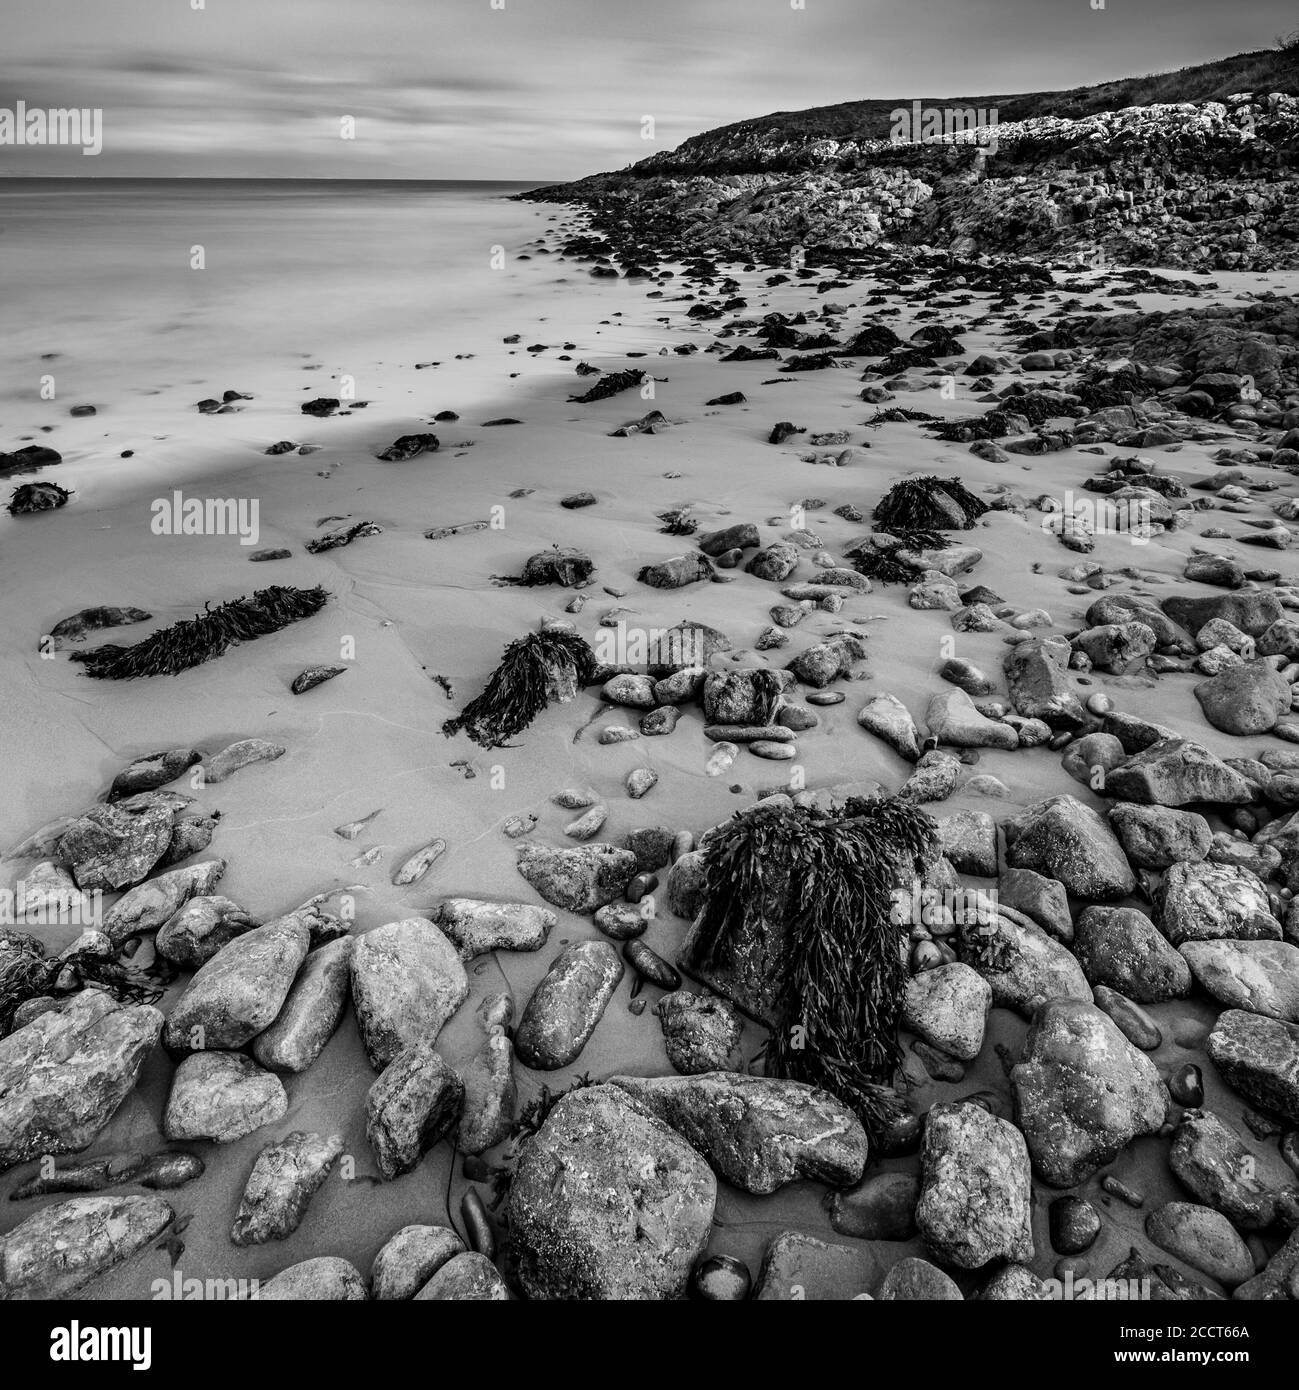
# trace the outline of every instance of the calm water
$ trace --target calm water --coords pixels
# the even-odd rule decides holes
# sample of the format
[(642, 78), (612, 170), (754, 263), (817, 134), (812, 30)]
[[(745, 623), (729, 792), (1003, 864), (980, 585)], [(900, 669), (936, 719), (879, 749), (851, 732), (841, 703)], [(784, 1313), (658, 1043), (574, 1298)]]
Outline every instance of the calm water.
[[(79, 394), (134, 388), (235, 368), (241, 362), (310, 355), (343, 362), (415, 327), (427, 334), (430, 357), (454, 349), (457, 326), (518, 289), (517, 251), (544, 226), (534, 205), (508, 202), (509, 195), (532, 185), (473, 182), (166, 180), (2, 180), (0, 184), (0, 300), (5, 310), (5, 332), (0, 343), (0, 401), (30, 399), (41, 354), (58, 353)], [(492, 247), (504, 247), (506, 270), (492, 270)]]

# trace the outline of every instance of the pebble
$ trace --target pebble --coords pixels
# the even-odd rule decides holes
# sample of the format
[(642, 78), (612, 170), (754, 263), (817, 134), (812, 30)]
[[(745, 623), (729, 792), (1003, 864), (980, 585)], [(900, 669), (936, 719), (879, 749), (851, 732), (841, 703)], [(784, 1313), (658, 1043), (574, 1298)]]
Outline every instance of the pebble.
[(700, 1257), (693, 1268), (691, 1278), (691, 1292), (695, 1298), (706, 1301), (745, 1301), (748, 1297), (752, 1283), (750, 1271), (743, 1262), (728, 1254)]
[(626, 900), (631, 903), (638, 903), (648, 894), (653, 892), (659, 885), (658, 876), (652, 873), (642, 873), (635, 876), (629, 883), (625, 892)]
[(644, 943), (637, 940), (629, 940), (624, 944), (623, 957), (641, 977), (662, 989), (672, 991), (679, 989), (682, 983), (680, 974), (660, 956)]
[(659, 779), (657, 773), (651, 769), (642, 767), (632, 770), (625, 779), (625, 786), (628, 796), (634, 799), (641, 799), (656, 785)]
[(1133, 1189), (1111, 1175), (1107, 1175), (1102, 1181), (1101, 1185), (1104, 1191), (1117, 1198), (1134, 1208), (1140, 1208), (1144, 1203), (1144, 1197)]
[(1081, 1254), (1091, 1248), (1101, 1231), (1101, 1215), (1091, 1203), (1075, 1195), (1059, 1197), (1051, 1203), (1049, 1209), (1051, 1243), (1058, 1252), (1065, 1255)]
[(1186, 1063), (1176, 1069), (1168, 1079), (1168, 1089), (1174, 1100), (1179, 1104), (1188, 1108), (1199, 1108), (1204, 1105), (1205, 1096), (1202, 1072), (1196, 1064)]

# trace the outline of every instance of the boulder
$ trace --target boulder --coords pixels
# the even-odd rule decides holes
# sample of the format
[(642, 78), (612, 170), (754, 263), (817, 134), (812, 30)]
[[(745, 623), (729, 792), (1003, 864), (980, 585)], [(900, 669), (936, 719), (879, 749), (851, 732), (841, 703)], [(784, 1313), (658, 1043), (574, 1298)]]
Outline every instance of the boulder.
[(962, 690), (958, 688), (933, 694), (927, 707), (926, 722), (931, 734), (941, 743), (960, 748), (992, 748), (1012, 750), (1018, 747), (1019, 740), (1015, 730), (1006, 724), (993, 721), (980, 713), (969, 696)]
[(519, 902), (488, 902), (464, 898), (450, 898), (443, 901), (431, 915), (444, 933), (457, 947), (462, 959), (466, 961), (495, 950), (535, 951), (544, 946), (548, 933), (557, 921), (555, 912), (538, 905)]
[(914, 1217), (920, 1234), (941, 1263), (963, 1269), (979, 1269), (993, 1260), (1030, 1261), (1034, 1256), (1031, 1173), (1028, 1151), (1023, 1136), (1010, 1122), (995, 1117), (978, 1104), (937, 1104), (929, 1108), (921, 1157), (923, 1187)]
[(1187, 940), (1180, 948), (1196, 980), (1205, 991), (1227, 1008), (1247, 1011), (1292, 1024), (1299, 1024), (1299, 946), (1276, 940)]
[(878, 737), (910, 762), (916, 762), (920, 756), (919, 734), (915, 723), (905, 705), (895, 697), (886, 693), (873, 696), (859, 712), (857, 719), (859, 725)]
[(1106, 795), (1137, 804), (1177, 807), (1194, 803), (1241, 804), (1255, 800), (1255, 793), (1248, 780), (1201, 745), (1178, 737), (1157, 740), (1129, 758), (1127, 762), (1106, 775)]
[(1115, 834), (1099, 813), (1072, 797), (1064, 794), (1036, 803), (1002, 824), (1006, 842), (1006, 862), (1009, 867), (1031, 869), (1060, 881), (1069, 893), (1096, 901), (1108, 901), (1131, 894), (1137, 883)]
[(525, 843), (518, 847), (517, 869), (546, 901), (567, 911), (585, 914), (621, 898), (628, 884), (637, 871), (635, 854), (630, 851), (602, 843), (555, 849), (535, 843)]
[(1230, 1009), (1220, 1014), (1207, 1043), (1208, 1055), (1229, 1085), (1253, 1103), (1299, 1124), (1299, 1027), (1245, 1011)]
[(715, 1177), (703, 1158), (681, 1137), (620, 1087), (600, 1085), (574, 1091), (561, 1098), (521, 1155), (508, 1200), (509, 1225), (520, 1285), (531, 1299), (615, 1300), (676, 1299), (685, 1296), (693, 1263), (709, 1241), (717, 1190)]
[(991, 985), (993, 1006), (1012, 1009), (1025, 1019), (1032, 1019), (1037, 1009), (1048, 1000), (1064, 998), (1091, 1003), (1092, 993), (1081, 967), (1070, 951), (1029, 920), (1002, 908), (996, 919), (998, 941), (1004, 945), (1004, 957), (994, 965), (986, 965), (976, 960), (969, 963)]
[(861, 1123), (848, 1107), (828, 1093), (800, 1082), (725, 1072), (716, 1072), (693, 1076), (652, 1078), (612, 1077), (609, 1084), (621, 1088), (686, 1139), (726, 1181), (747, 1192), (765, 1196), (794, 1180), (809, 1179), (842, 1188), (860, 1180), (867, 1160), (867, 1139)]
[(1203, 711), (1206, 719), (1214, 728), (1227, 733), (1244, 736), (1266, 733), (1275, 727), (1279, 719), (1289, 713), (1291, 704), (1291, 687), (1269, 660), (1256, 660), (1229, 668), (1194, 687), (1193, 692)]
[(164, 1016), (153, 1006), (122, 1004), (105, 991), (86, 989), (0, 1040), (0, 1172), (41, 1155), (80, 1152), (92, 1144), (136, 1085), (137, 1075), (161, 1034)]
[(161, 929), (193, 898), (211, 894), (226, 869), (225, 861), (218, 859), (169, 871), (136, 886), (123, 895), (104, 916), (103, 929), (115, 944), (120, 944), (131, 936)]
[(1036, 1173), (1050, 1185), (1064, 1188), (1080, 1185), (1119, 1154), (1135, 1137), (1156, 1132), (1164, 1124), (1170, 1100), (1154, 1063), (1129, 1043), (1113, 1021), (1094, 1005), (1071, 999), (1055, 999), (1043, 1006), (1027, 1034), (1021, 1060), (1010, 1072), (1017, 1124), (1024, 1134)]
[(292, 1265), (261, 1284), (257, 1296), (259, 1301), (362, 1301), (368, 1298), (364, 1278), (348, 1260), (333, 1256), (320, 1256)]
[(1054, 729), (1075, 730), (1087, 724), (1087, 716), (1077, 695), (1068, 668), (1071, 650), (1069, 643), (1061, 638), (1049, 637), (1024, 641), (1012, 647), (1003, 660), (1003, 671), (1008, 684), (1011, 701), (1017, 713), (1027, 718), (1040, 719)]
[(1267, 892), (1260, 880), (1248, 870), (1230, 865), (1204, 862), (1174, 864), (1168, 869), (1155, 896), (1161, 930), (1176, 947), (1188, 941), (1230, 938), (1246, 940), (1282, 939), (1282, 925), (1273, 917)]
[(56, 859), (68, 865), (77, 884), (82, 889), (121, 890), (140, 883), (164, 854), (172, 838), (173, 815), (167, 806), (151, 805), (136, 813), (116, 804), (96, 806), (79, 818), (65, 831), (58, 844)]
[(1259, 1164), (1255, 1156), (1214, 1113), (1203, 1110), (1186, 1112), (1177, 1128), (1169, 1152), (1169, 1165), (1183, 1186), (1201, 1203), (1221, 1213), (1236, 1226), (1245, 1231), (1261, 1231), (1271, 1226), (1278, 1216), (1278, 1192), (1264, 1184), (1256, 1175)]
[(1203, 861), (1207, 856), (1212, 843), (1212, 832), (1206, 819), (1197, 813), (1181, 811), (1158, 805), (1143, 805), (1130, 802), (1119, 802), (1109, 811), (1109, 819), (1130, 862), (1138, 868), (1161, 871), (1176, 863)]
[(384, 925), (356, 938), (352, 959), (351, 980), (353, 1006), (367, 1055), (373, 1068), (382, 1071), (404, 1047), (426, 1040), (433, 1043), (442, 1027), (468, 997), (468, 979), (456, 949), (438, 927), (420, 917)]
[(231, 1242), (237, 1246), (247, 1246), (285, 1238), (298, 1228), (315, 1193), (325, 1181), (343, 1149), (342, 1136), (294, 1131), (281, 1140), (266, 1145), (258, 1155), (245, 1188), (231, 1232)]
[(478, 1252), (468, 1251), (454, 1256), (438, 1269), (415, 1296), (415, 1301), (510, 1301), (509, 1290), (496, 1268), (486, 1256)]
[(982, 1049), (987, 1016), (992, 1006), (993, 992), (988, 982), (969, 966), (959, 962), (938, 966), (914, 976), (908, 983), (903, 997), (902, 1022), (904, 1026), (944, 1053), (963, 1061), (974, 1061)]
[(1227, 1287), (1232, 1289), (1254, 1275), (1254, 1261), (1248, 1247), (1225, 1216), (1205, 1206), (1181, 1201), (1169, 1203), (1146, 1216), (1145, 1233), (1155, 1245)]
[(1144, 913), (1132, 908), (1088, 907), (1077, 920), (1073, 950), (1091, 986), (1107, 986), (1139, 1004), (1153, 1004), (1186, 997), (1191, 991), (1191, 971), (1185, 960)]
[(382, 1177), (389, 1181), (415, 1169), (424, 1153), (456, 1127), (463, 1107), (465, 1088), (459, 1077), (437, 1053), (432, 1040), (417, 1041), (397, 1054), (370, 1087), (366, 1103), (366, 1132)]
[(311, 1066), (335, 1032), (345, 1010), (351, 977), (352, 937), (343, 937), (322, 946), (308, 955), (277, 1017), (254, 1041), (252, 1051), (257, 1061), (270, 1071), (299, 1073)]
[(735, 1070), (738, 1060), (738, 1049), (743, 1027), (742, 1020), (732, 1005), (720, 997), (698, 994), (682, 989), (663, 995), (656, 1010), (663, 1033), (666, 1054), (673, 1068), (682, 1075), (698, 1075), (709, 1072)]
[(234, 1142), (264, 1125), (280, 1120), (288, 1110), (288, 1098), (278, 1077), (261, 1069), (250, 1058), (238, 1053), (202, 1051), (187, 1055), (176, 1068), (163, 1120), (163, 1132), (171, 1140), (209, 1139), (218, 1143)]
[(607, 941), (584, 941), (567, 946), (556, 958), (528, 1001), (515, 1034), (515, 1049), (525, 1065), (537, 1070), (556, 1070), (574, 1062), (588, 1042), (624, 974), (623, 961)]
[(377, 1301), (411, 1300), (436, 1272), (452, 1258), (465, 1252), (466, 1247), (458, 1235), (448, 1227), (431, 1225), (411, 1225), (402, 1228), (384, 1244), (376, 1256), (371, 1269), (372, 1297)]

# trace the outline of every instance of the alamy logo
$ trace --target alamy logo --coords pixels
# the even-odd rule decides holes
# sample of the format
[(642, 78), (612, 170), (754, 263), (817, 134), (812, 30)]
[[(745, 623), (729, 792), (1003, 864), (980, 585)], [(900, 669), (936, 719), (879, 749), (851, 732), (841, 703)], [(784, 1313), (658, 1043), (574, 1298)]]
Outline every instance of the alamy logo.
[(184, 1277), (179, 1269), (174, 1269), (171, 1278), (159, 1278), (152, 1281), (150, 1288), (152, 1299), (159, 1301), (257, 1301), (260, 1296), (260, 1281), (255, 1278), (212, 1278)]
[(977, 145), (995, 155), (997, 147), (998, 108), (983, 109), (946, 107), (927, 107), (917, 100), (909, 108), (901, 107), (890, 112), (891, 127), (889, 139), (894, 144), (917, 144), (933, 141), (949, 140), (954, 143)]
[(20, 99), (13, 108), (0, 108), (0, 146), (16, 146), (81, 145), (83, 155), (95, 156), (101, 153), (103, 112), (101, 108), (29, 108)]
[(48, 886), (37, 883), (30, 886), (20, 878), (13, 889), (0, 889), (0, 926), (60, 925), (87, 929), (101, 927), (103, 918), (102, 890), (79, 891), (70, 887), (53, 891)]
[(703, 632), (696, 628), (629, 628), (621, 621), (613, 628), (603, 628), (597, 634), (593, 645), (597, 661), (607, 666), (670, 666), (678, 669), (700, 667), (706, 664)]
[(1103, 1279), (1075, 1278), (1073, 1270), (1067, 1269), (1063, 1280), (1052, 1278), (1044, 1280), (1046, 1298), (1067, 1301), (1149, 1301), (1151, 1296), (1151, 1282), (1149, 1278), (1137, 1279)]
[(66, 1327), (55, 1327), (51, 1332), (50, 1360), (55, 1361), (130, 1361), (134, 1370), (148, 1370), (152, 1364), (151, 1349), (151, 1329), (146, 1327), (105, 1327), (83, 1326), (76, 1320)]
[(241, 545), (254, 545), (259, 537), (259, 499), (239, 498), (209, 498), (187, 497), (178, 489), (169, 497), (156, 498), (151, 504), (152, 518), (150, 528), (154, 535), (239, 535)]

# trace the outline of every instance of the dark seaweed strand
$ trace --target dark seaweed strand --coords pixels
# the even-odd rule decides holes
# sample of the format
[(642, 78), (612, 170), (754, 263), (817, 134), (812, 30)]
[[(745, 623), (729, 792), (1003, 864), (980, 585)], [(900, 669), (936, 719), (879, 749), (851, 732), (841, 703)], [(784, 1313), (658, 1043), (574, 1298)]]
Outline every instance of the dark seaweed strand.
[(590, 683), (598, 666), (590, 646), (577, 634), (560, 631), (542, 631), (514, 640), (505, 647), (502, 659), (482, 693), (471, 702), (460, 715), (444, 722), (441, 731), (450, 738), (463, 729), (474, 742), (485, 748), (498, 747), (527, 728), (549, 703), (548, 690), (557, 674), (575, 675), (578, 686)]
[(321, 610), (330, 595), (321, 587), (306, 590), (285, 586), (273, 586), (255, 592), (251, 599), (244, 597), (211, 608), (205, 605), (205, 612), (190, 620), (183, 620), (130, 647), (107, 645), (85, 652), (70, 652), (70, 659), (86, 664), (88, 676), (106, 679), (127, 679), (164, 674), (173, 675), (225, 654), (231, 645), (267, 635)]

